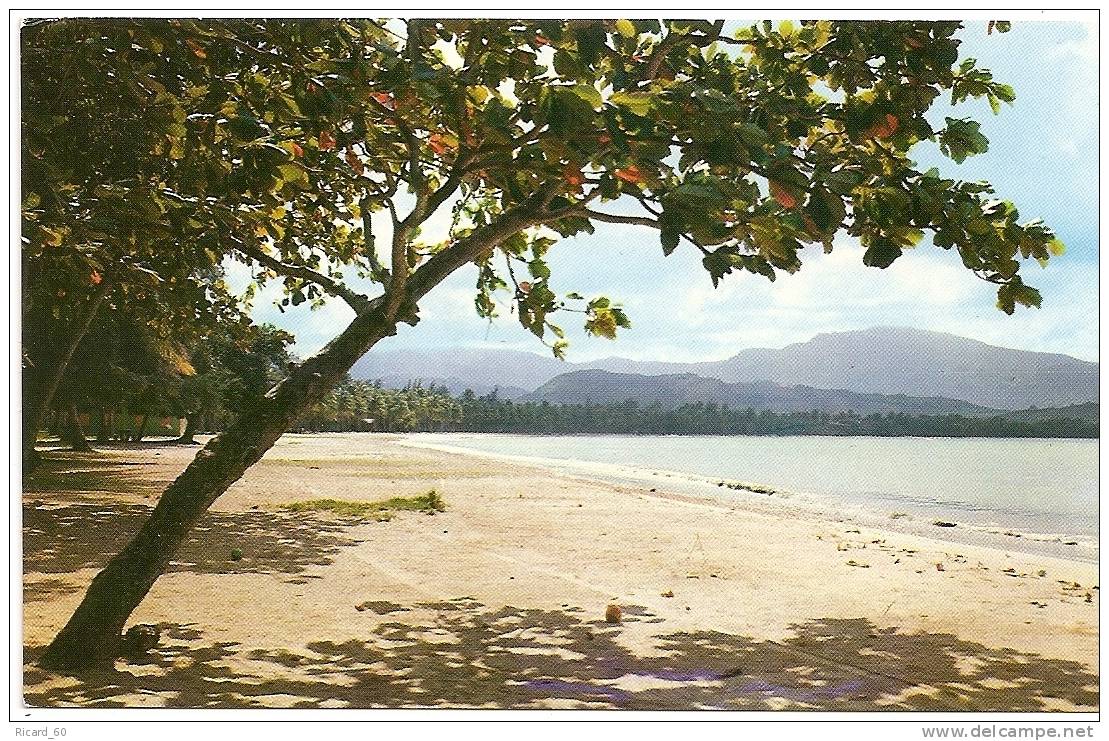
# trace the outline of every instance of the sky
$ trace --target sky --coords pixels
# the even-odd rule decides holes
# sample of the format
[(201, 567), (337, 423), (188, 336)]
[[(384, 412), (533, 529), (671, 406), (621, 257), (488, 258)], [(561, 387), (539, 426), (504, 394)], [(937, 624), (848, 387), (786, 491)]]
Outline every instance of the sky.
[[(1033, 261), (1022, 269), (1026, 282), (1042, 290), (1043, 306), (1040, 310), (1018, 307), (1013, 317), (996, 310), (994, 288), (963, 268), (956, 254), (925, 245), (908, 252), (885, 271), (862, 266), (862, 249), (849, 237), (838, 238), (831, 255), (814, 246), (802, 251), (803, 270), (772, 283), (760, 276), (732, 273), (715, 290), (694, 248), (687, 244), (664, 258), (655, 230), (630, 225), (598, 224), (595, 234), (562, 240), (549, 253), (553, 290), (607, 296), (624, 306), (633, 324), (614, 341), (586, 336), (575, 313), (561, 318), (570, 343), (567, 359), (579, 361), (614, 355), (638, 359), (693, 361), (723, 359), (749, 347), (781, 347), (823, 333), (887, 325), (906, 326), (952, 333), (1007, 347), (1068, 354), (1087, 360), (1098, 360), (1098, 48), (1094, 23), (1015, 21), (1010, 33), (986, 35), (986, 21), (969, 21), (963, 32), (962, 57), (973, 57), (1016, 90), (1017, 100), (994, 117), (985, 101), (934, 107), (934, 121), (954, 112), (980, 121), (991, 150), (957, 165), (926, 142), (911, 153), (923, 168), (937, 166), (945, 177), (992, 182), (1001, 198), (1015, 202), (1023, 220), (1042, 217), (1066, 244), (1067, 252), (1043, 269)], [(415, 327), (403, 326), (379, 348), (494, 347), (545, 353), (550, 352), (503, 309), (493, 322), (479, 318), (473, 308), (476, 267), (458, 271), (420, 302), (421, 322)], [(272, 284), (254, 300), (254, 320), (279, 325), (296, 335), (295, 352), (304, 357), (316, 351), (346, 326), (353, 313), (337, 299), (314, 311), (304, 306), (282, 313), (273, 304), (281, 288)], [(245, 268), (234, 267), (232, 284), (245, 277)]]

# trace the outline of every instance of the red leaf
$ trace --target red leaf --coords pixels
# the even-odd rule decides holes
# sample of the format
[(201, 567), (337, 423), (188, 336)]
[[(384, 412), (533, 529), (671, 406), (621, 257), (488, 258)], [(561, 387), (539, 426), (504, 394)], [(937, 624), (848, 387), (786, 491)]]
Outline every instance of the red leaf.
[(396, 106), (396, 110), (402, 111), (410, 110), (419, 103), (419, 97), (411, 90), (406, 90), (397, 101)]
[(396, 110), (396, 102), (391, 94), (383, 92), (375, 92), (371, 94), (371, 98), (389, 110)]
[(614, 172), (615, 177), (626, 182), (635, 184), (642, 183), (646, 178), (636, 165), (631, 165), (625, 168), (616, 169)]
[(352, 148), (348, 148), (345, 153), (345, 159), (349, 166), (357, 173), (361, 175), (364, 171), (364, 165)]
[(294, 142), (290, 142), (291, 147), (293, 155), (298, 158), (302, 158), (304, 153), (302, 147), (298, 143)]
[(438, 133), (433, 133), (429, 139), (429, 146), (435, 154), (442, 155), (450, 149), (451, 149), (445, 141), (442, 135)]
[(330, 132), (325, 130), (321, 132), (318, 138), (319, 144), (319, 148), (323, 151), (329, 151), (335, 148), (336, 144), (336, 141), (334, 137)]
[(471, 128), (464, 121), (461, 127), (463, 138), (467, 146), (475, 148), (479, 146), (479, 139)]
[(90, 275), (89, 280), (92, 285), (99, 285), (102, 281), (102, 277), (98, 271), (93, 270)]
[(546, 46), (550, 45), (550, 40), (544, 36), (537, 33), (535, 37), (536, 44), (540, 46)]
[(199, 43), (192, 39), (186, 39), (186, 45), (193, 53), (197, 57), (203, 59), (207, 57), (206, 51)]
[(898, 117), (892, 114), (886, 114), (884, 118), (879, 121), (866, 130), (865, 134), (870, 138), (889, 138), (896, 132), (899, 126), (899, 121)]
[(563, 177), (569, 185), (577, 187), (581, 186), (585, 181), (584, 177), (579, 167), (572, 164), (567, 164), (563, 171)]
[(769, 186), (770, 194), (783, 208), (791, 209), (797, 205), (797, 198), (789, 192), (780, 184), (773, 180), (769, 180)]

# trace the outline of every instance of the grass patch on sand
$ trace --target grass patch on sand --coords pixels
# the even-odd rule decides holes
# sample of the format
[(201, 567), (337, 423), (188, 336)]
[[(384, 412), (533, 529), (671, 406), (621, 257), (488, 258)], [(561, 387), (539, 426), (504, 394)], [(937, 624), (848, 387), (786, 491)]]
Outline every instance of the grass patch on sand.
[(434, 489), (426, 493), (412, 497), (397, 497), (373, 502), (331, 499), (327, 498), (302, 501), (283, 505), (283, 509), (294, 512), (325, 512), (340, 516), (381, 521), (391, 520), (393, 511), (419, 511), (431, 514), (445, 511), (445, 501)]

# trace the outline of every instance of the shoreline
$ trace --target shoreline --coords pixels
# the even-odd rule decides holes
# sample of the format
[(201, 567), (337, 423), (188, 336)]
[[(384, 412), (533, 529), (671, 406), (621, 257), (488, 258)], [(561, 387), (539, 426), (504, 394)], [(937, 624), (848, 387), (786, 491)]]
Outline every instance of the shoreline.
[[(645, 488), (650, 495), (663, 497), (680, 495), (711, 504), (783, 511), (797, 510), (802, 516), (821, 517), (840, 522), (852, 522), (892, 533), (909, 534), (948, 544), (973, 546), (1001, 551), (1015, 551), (1082, 563), (1096, 564), (1099, 559), (1099, 539), (1095, 536), (1037, 532), (1032, 529), (957, 521), (957, 517), (943, 517), (941, 521), (950, 521), (956, 527), (941, 527), (934, 524), (938, 516), (945, 515), (942, 505), (921, 506), (918, 502), (890, 498), (885, 501), (892, 506), (900, 505), (909, 512), (880, 511), (876, 502), (838, 502), (831, 495), (775, 489), (762, 482), (729, 481), (682, 471), (604, 463), (571, 458), (550, 458), (494, 452), (441, 442), (441, 438), (454, 433), (389, 433), (396, 435), (400, 445), (452, 454), (479, 457), (513, 464), (531, 466), (587, 481), (618, 487)], [(679, 492), (657, 492), (658, 487), (681, 488)], [(469, 435), (512, 435), (508, 433), (461, 433)], [(421, 436), (435, 436), (433, 441), (423, 440)]]

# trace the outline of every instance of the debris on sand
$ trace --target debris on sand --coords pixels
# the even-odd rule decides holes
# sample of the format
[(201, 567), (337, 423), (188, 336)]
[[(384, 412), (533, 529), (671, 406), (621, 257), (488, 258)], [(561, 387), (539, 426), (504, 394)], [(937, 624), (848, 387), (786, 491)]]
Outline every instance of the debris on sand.
[(661, 596), (667, 598), (672, 598), (675, 596), (673, 590), (668, 590), (661, 593)]
[(622, 619), (622, 612), (620, 607), (615, 604), (609, 604), (606, 609), (605, 614), (605, 621), (609, 623), (616, 624), (621, 623)]
[(957, 526), (957, 524), (952, 522), (938, 520), (933, 522), (933, 526), (948, 528), (953, 528)]
[(158, 645), (160, 638), (160, 630), (158, 626), (147, 624), (132, 625), (125, 633), (122, 640), (122, 649), (124, 654), (130, 656), (140, 656), (146, 653)]
[(941, 572), (945, 571), (945, 569), (943, 563), (939, 562), (935, 564), (935, 566), (937, 571)]

